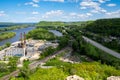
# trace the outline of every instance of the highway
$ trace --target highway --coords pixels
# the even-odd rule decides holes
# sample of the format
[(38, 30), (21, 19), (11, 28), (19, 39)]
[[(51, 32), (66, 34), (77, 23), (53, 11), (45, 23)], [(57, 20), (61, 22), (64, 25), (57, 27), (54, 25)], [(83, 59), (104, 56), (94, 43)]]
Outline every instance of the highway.
[[(66, 47), (62, 49), (58, 51), (57, 51), (51, 55), (41, 60), (35, 61), (30, 64), (29, 63), (29, 67), (31, 70), (36, 68), (37, 67), (41, 64), (47, 62), (48, 60), (53, 58), (57, 56), (55, 55), (61, 54), (63, 51), (68, 50), (71, 52), (72, 52), (72, 48), (68, 47)], [(10, 76), (11, 77), (19, 76), (17, 75), (21, 72), (18, 70), (15, 71), (1, 78), (0, 79), (1, 80), (9, 80)]]
[(114, 51), (98, 43), (84, 36), (82, 36), (84, 40), (88, 42), (98, 48), (111, 55), (115, 57), (120, 59), (120, 53)]

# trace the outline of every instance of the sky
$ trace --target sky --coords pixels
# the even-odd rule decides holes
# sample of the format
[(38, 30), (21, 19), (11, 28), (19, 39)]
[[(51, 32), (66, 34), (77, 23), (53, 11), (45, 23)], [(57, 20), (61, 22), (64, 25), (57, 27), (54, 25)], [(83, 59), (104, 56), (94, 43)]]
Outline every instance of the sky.
[(0, 22), (22, 22), (20, 23), (27, 22), (31, 22), (48, 21), (62, 21), (66, 22), (73, 21), (81, 21), (94, 20), (104, 18), (120, 18), (120, 0), (0, 0)]

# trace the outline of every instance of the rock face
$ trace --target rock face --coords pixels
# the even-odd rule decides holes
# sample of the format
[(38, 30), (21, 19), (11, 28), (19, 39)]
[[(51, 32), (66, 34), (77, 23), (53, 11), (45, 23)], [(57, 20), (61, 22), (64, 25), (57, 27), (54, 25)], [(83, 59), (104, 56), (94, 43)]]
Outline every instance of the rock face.
[(120, 80), (120, 76), (111, 76), (106, 79), (108, 80)]
[(76, 75), (71, 75), (73, 76), (69, 76), (64, 80), (85, 80), (83, 78)]

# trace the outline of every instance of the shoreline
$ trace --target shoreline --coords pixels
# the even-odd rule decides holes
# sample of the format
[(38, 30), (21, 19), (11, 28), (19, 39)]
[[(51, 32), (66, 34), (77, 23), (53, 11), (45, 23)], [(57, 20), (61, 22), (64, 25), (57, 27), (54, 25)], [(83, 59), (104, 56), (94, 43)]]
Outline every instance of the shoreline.
[[(4, 38), (1, 38), (0, 37), (0, 41), (1, 41), (12, 38), (12, 37), (16, 36), (16, 33), (14, 32), (2, 32), (4, 33), (0, 33), (0, 36)], [(4, 36), (5, 36), (6, 37), (4, 37)]]
[(26, 34), (30, 31), (34, 29), (34, 27), (26, 27), (28, 28), (24, 28), (15, 30), (8, 31), (11, 32), (15, 32), (16, 34), (14, 37), (0, 41), (0, 46), (4, 45), (7, 41), (8, 42), (12, 43), (18, 41), (19, 41), (20, 35), (21, 33), (25, 32)]

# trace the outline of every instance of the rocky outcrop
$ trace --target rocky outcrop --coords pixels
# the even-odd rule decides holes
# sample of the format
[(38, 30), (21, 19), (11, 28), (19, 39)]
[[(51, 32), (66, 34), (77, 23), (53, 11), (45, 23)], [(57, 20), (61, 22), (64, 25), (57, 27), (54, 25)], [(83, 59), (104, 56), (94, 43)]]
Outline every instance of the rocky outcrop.
[(76, 75), (71, 75), (73, 76), (69, 76), (64, 80), (85, 80), (83, 78)]
[(108, 80), (120, 80), (120, 76), (111, 76), (106, 79)]

